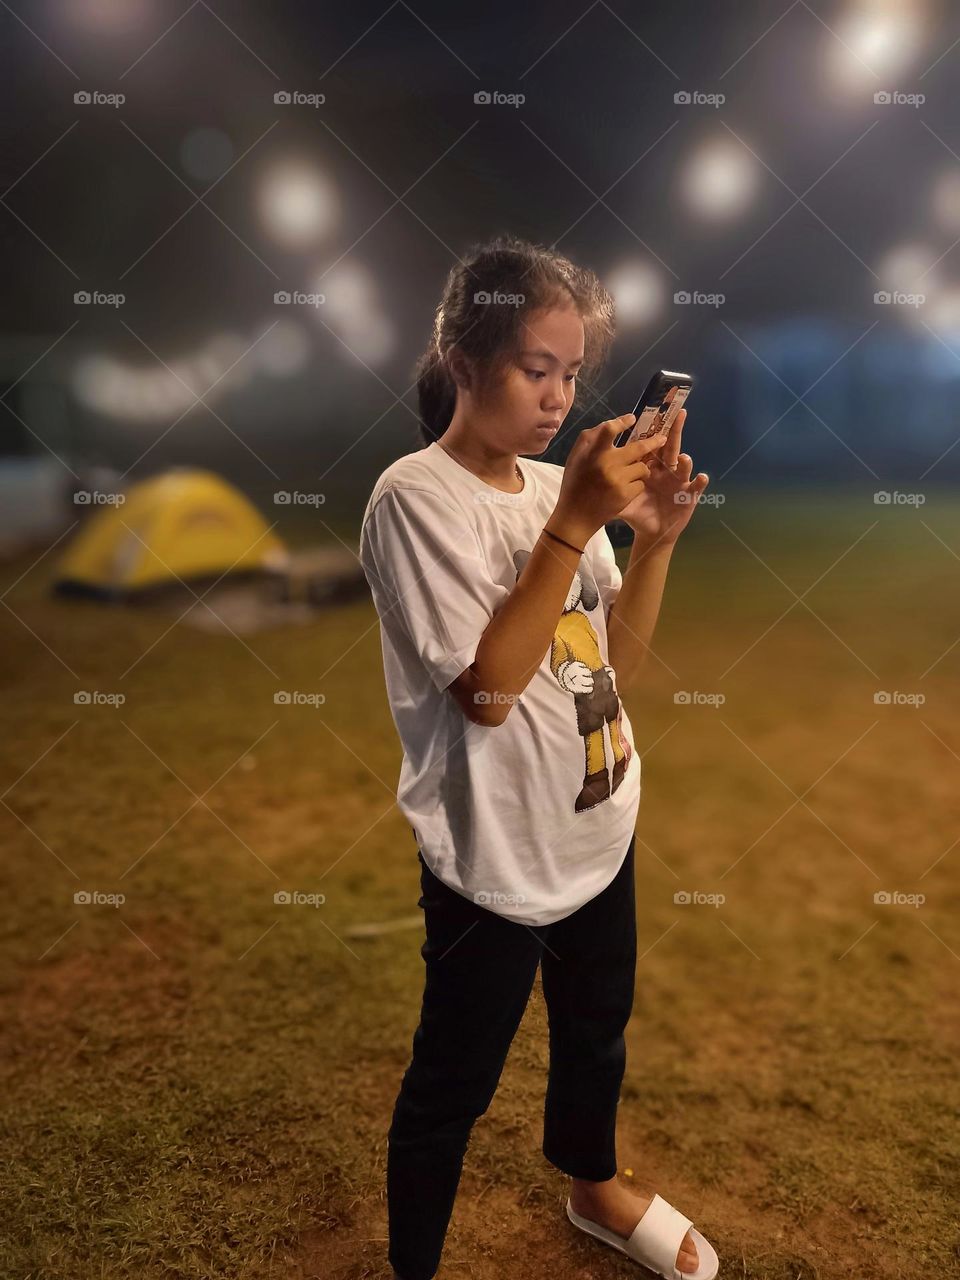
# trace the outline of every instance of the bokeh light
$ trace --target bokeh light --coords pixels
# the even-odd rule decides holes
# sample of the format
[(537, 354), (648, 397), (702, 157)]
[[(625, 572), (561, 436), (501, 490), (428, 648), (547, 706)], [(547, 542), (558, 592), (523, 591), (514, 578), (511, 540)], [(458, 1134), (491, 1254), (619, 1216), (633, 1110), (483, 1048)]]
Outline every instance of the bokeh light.
[(838, 84), (860, 90), (867, 86), (879, 91), (905, 87), (880, 82), (879, 77), (894, 77), (907, 71), (920, 46), (925, 25), (924, 21), (926, 6), (914, 0), (861, 0), (838, 17), (823, 34), (831, 76)]
[(605, 283), (615, 301), (617, 325), (635, 327), (648, 323), (663, 310), (666, 292), (662, 270), (645, 259), (618, 265), (609, 275)]
[(934, 265), (940, 255), (932, 246), (919, 242), (903, 244), (888, 251), (881, 260), (877, 269), (881, 288), (913, 293), (922, 293), (929, 296), (936, 292), (940, 279), (938, 267)]
[(151, 0), (57, 0), (56, 7), (57, 17), (79, 27), (84, 27), (100, 34), (124, 34), (144, 26), (146, 22), (155, 12), (157, 5)]
[(290, 319), (283, 319), (274, 325), (271, 319), (264, 323), (263, 328), (268, 330), (250, 354), (264, 372), (272, 376), (288, 376), (303, 370), (309, 361), (311, 346), (310, 337), (302, 324)]
[(318, 278), (316, 289), (326, 298), (317, 313), (320, 320), (329, 326), (340, 339), (336, 346), (340, 354), (347, 358), (351, 355), (364, 364), (373, 366), (381, 364), (391, 357), (396, 347), (396, 335), (394, 327), (382, 310), (372, 273), (358, 261), (344, 258)]
[(289, 162), (272, 170), (264, 180), (259, 196), (260, 213), (266, 227), (272, 236), (290, 248), (305, 248), (314, 244), (334, 228), (338, 215), (338, 200), (332, 183), (313, 166)]
[(758, 177), (756, 160), (734, 139), (719, 138), (708, 141), (690, 156), (682, 170), (681, 189), (686, 202), (693, 211), (705, 217), (722, 219), (741, 213), (750, 203), (757, 191)]

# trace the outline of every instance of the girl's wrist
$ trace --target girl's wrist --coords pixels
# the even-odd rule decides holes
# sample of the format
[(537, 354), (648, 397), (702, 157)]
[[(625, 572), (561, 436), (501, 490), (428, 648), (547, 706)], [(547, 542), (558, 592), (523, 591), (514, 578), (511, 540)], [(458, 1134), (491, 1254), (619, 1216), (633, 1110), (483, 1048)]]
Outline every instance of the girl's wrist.
[(574, 545), (578, 548), (585, 548), (588, 542), (597, 530), (590, 531), (582, 522), (573, 518), (557, 506), (545, 524), (544, 529), (547, 533), (551, 533)]
[(661, 538), (647, 538), (639, 531), (635, 529), (632, 550), (641, 554), (646, 558), (669, 560), (676, 544), (676, 538), (667, 539)]

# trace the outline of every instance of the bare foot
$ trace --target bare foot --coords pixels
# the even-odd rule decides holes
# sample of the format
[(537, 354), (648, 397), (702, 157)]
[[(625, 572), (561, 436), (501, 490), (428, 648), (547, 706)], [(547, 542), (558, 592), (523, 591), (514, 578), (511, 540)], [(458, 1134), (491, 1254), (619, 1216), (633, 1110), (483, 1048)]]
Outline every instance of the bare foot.
[[(625, 1240), (630, 1237), (652, 1200), (654, 1192), (645, 1188), (637, 1194), (624, 1186), (615, 1177), (607, 1182), (595, 1182), (573, 1179), (570, 1194), (571, 1206), (575, 1213), (608, 1229)], [(676, 1264), (679, 1271), (691, 1273), (696, 1271), (700, 1261), (689, 1230), (680, 1245)]]

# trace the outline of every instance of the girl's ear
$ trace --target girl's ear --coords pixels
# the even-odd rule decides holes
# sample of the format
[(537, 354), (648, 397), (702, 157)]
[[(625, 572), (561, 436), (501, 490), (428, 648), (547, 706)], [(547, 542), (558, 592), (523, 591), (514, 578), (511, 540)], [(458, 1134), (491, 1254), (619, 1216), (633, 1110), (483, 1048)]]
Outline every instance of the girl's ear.
[(473, 372), (471, 360), (458, 347), (454, 346), (449, 351), (447, 355), (447, 366), (454, 381), (457, 386), (467, 391), (471, 388), (473, 380)]

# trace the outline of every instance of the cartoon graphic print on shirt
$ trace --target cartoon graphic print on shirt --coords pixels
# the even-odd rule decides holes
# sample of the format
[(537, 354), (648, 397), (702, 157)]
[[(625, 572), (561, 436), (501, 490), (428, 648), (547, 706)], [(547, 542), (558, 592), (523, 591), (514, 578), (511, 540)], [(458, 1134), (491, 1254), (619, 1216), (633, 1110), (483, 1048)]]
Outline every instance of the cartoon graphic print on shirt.
[[(621, 783), (632, 755), (632, 749), (622, 730), (622, 707), (615, 686), (613, 668), (603, 662), (596, 633), (587, 615), (601, 604), (600, 592), (582, 559), (572, 581), (552, 642), (550, 660), (551, 670), (562, 689), (572, 695), (578, 732), (584, 739), (584, 778), (574, 806), (575, 812), (585, 811), (609, 799)], [(532, 552), (519, 550), (512, 555), (518, 578)], [(608, 726), (613, 759), (612, 786), (609, 773), (603, 727)]]

